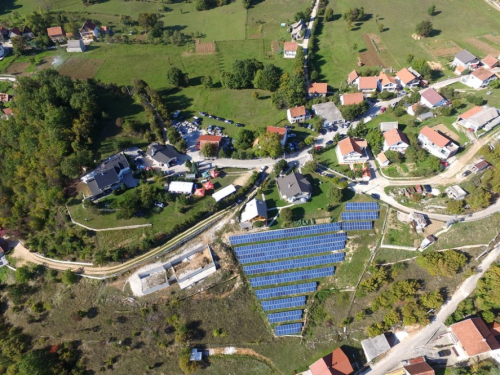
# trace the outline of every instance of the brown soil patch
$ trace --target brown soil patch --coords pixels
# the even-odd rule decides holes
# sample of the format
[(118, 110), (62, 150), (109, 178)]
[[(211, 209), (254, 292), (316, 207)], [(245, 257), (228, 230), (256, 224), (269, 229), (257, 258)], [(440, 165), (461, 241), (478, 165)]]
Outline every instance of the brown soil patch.
[(359, 56), (363, 64), (369, 66), (379, 66), (383, 67), (384, 66), (377, 53), (369, 35), (364, 33), (363, 38), (365, 43), (367, 47), (367, 51), (363, 52), (360, 53)]
[(200, 42), (199, 39), (195, 39), (195, 52), (200, 54), (215, 53), (216, 51), (216, 47), (215, 42)]
[(245, 173), (233, 181), (233, 185), (238, 186), (244, 186), (251, 176), (252, 175), (252, 171), (248, 171), (250, 172)]
[(38, 70), (48, 69), (53, 67), (53, 65), (52, 64), (55, 58), (55, 56), (46, 56), (41, 60), (39, 65), (35, 68)]
[(13, 75), (24, 75), (25, 70), (30, 66), (30, 63), (24, 63), (14, 62), (8, 66), (5, 72), (6, 74)]
[(459, 52), (463, 49), (451, 40), (434, 40), (432, 41), (427, 41), (421, 43), (422, 48), (426, 50), (437, 59), (438, 58), (453, 56)]
[(441, 63), (433, 61), (427, 61), (427, 63), (430, 67), (433, 70), (442, 71), (443, 69), (443, 67)]
[(482, 51), (487, 54), (490, 54), (494, 56), (498, 56), (500, 53), (500, 51), (487, 43), (478, 39), (479, 38), (468, 38), (470, 39), (466, 39), (466, 42), (470, 44), (476, 48)]
[(487, 34), (489, 35), (484, 35), (483, 37), (491, 41), (496, 44), (500, 45), (500, 36), (496, 35)]
[(59, 73), (65, 75), (69, 76), (74, 79), (89, 79), (94, 77), (105, 60), (101, 59), (91, 59), (72, 57), (67, 60), (64, 63), (59, 69)]
[(459, 141), (459, 137), (456, 133), (452, 131), (443, 124), (439, 124), (439, 125), (433, 127), (432, 129), (435, 130), (439, 131), (439, 132), (457, 142)]
[(367, 34), (369, 38), (374, 42), (371, 43), (375, 43), (380, 52), (381, 51), (387, 50), (387, 49), (385, 45), (382, 41), (379, 35), (375, 34)]
[(442, 228), (444, 223), (439, 221), (433, 221), (431, 220), (429, 225), (428, 226), (424, 228), (424, 235), (426, 236), (434, 234)]
[(278, 41), (274, 40), (271, 43), (271, 48), (273, 53), (277, 53), (280, 47), (280, 45)]

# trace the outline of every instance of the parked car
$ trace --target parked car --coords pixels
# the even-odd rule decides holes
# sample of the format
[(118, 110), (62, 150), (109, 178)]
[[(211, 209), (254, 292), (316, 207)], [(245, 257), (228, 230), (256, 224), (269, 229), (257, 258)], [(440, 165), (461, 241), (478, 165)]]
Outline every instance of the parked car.
[(307, 129), (312, 129), (312, 124), (308, 124)]
[(198, 121), (196, 120), (200, 120), (200, 118), (196, 116), (193, 116), (193, 120)]
[(335, 142), (332, 140), (328, 141), (326, 143), (327, 147), (329, 145), (331, 145)]
[(211, 115), (209, 113), (208, 117), (212, 119), (215, 119), (217, 117), (213, 115)]
[(289, 129), (294, 129), (294, 126), (290, 125), (285, 125), (285, 128), (291, 130)]
[(380, 110), (380, 113), (384, 113), (385, 112), (387, 108), (386, 107), (382, 107)]
[(216, 117), (216, 120), (223, 122), (225, 121), (225, 119), (220, 117)]
[(142, 159), (143, 158), (137, 158), (135, 159), (136, 163), (137, 163), (141, 165), (144, 163)]
[(207, 114), (209, 113), (204, 112), (199, 112), (199, 115), (204, 117), (209, 115)]
[(438, 352), (439, 357), (446, 357), (451, 355), (451, 350), (449, 349), (444, 349), (446, 350), (442, 350)]
[(327, 130), (323, 128), (322, 130), (321, 128), (320, 134), (325, 135), (326, 135), (327, 131)]
[(288, 134), (289, 139), (290, 138), (292, 138), (296, 137), (296, 134), (295, 133), (292, 133)]
[(238, 127), (244, 127), (245, 125), (240, 123), (236, 123), (235, 126)]
[(431, 193), (432, 191), (432, 189), (430, 185), (423, 185), (424, 190), (428, 193)]
[(469, 170), (467, 170), (461, 174), (463, 175), (461, 176), (465, 177), (469, 176), (472, 172)]
[(340, 134), (340, 138), (341, 140), (347, 137), (346, 134)]
[(371, 197), (374, 199), (378, 200), (380, 199), (380, 195), (378, 194), (373, 193), (372, 195), (371, 193)]
[(223, 122), (230, 124), (233, 124), (234, 122), (234, 121), (227, 119)]
[(161, 202), (155, 202), (154, 204), (156, 207), (163, 208), (165, 207), (165, 204)]
[(259, 171), (260, 173), (264, 172), (267, 168), (267, 166), (262, 166)]

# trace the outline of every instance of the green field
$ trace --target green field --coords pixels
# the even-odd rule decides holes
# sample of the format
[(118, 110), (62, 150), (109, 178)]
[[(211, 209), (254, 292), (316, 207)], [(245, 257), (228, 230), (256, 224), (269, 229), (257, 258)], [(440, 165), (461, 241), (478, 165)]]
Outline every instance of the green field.
[[(485, 2), (481, 0), (464, 0), (459, 2), (443, 0), (423, 0), (418, 2), (393, 0), (381, 1), (359, 0), (333, 0), (328, 4), (335, 10), (335, 19), (318, 28), (319, 48), (314, 64), (321, 77), (327, 80), (330, 85), (337, 87), (341, 81), (345, 81), (349, 72), (356, 68), (358, 52), (365, 52), (368, 48), (363, 38), (363, 34), (374, 34), (381, 39), (378, 56), (386, 67), (398, 69), (407, 64), (406, 59), (407, 54), (412, 54), (417, 58), (436, 61), (447, 62), (448, 58), (439, 58), (433, 49), (431, 54), (422, 47), (424, 40), (413, 40), (412, 35), (415, 31), (416, 24), (423, 20), (429, 20), (433, 23), (436, 35), (424, 41), (433, 44), (435, 40), (442, 41), (452, 40), (461, 48), (465, 48), (483, 58), (487, 53), (470, 44), (467, 39), (497, 32), (500, 28), (500, 19), (497, 12)], [(354, 23), (351, 30), (347, 32), (345, 23), (340, 17), (348, 8), (364, 7), (367, 21)], [(436, 5), (436, 15), (430, 17), (426, 11), (430, 5)], [(380, 34), (376, 20), (377, 16), (385, 30)], [(500, 47), (487, 39), (480, 39), (496, 49)], [(452, 71), (444, 69), (444, 74), (452, 77)], [(470, 27), (459, 27), (464, 23), (470, 24)], [(353, 48), (356, 43), (357, 49)]]

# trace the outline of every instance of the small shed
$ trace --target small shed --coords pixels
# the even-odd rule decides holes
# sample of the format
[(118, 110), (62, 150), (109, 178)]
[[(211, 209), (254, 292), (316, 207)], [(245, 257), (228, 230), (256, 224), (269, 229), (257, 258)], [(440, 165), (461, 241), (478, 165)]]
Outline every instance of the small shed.
[(84, 52), (86, 48), (82, 40), (68, 40), (67, 45), (67, 52)]
[(192, 193), (194, 184), (191, 182), (174, 181), (170, 183), (168, 191), (172, 193), (185, 194), (190, 194)]
[(449, 198), (455, 200), (462, 200), (466, 197), (467, 193), (466, 191), (462, 189), (459, 185), (454, 185), (445, 189), (445, 191)]
[(231, 184), (224, 188), (219, 190), (220, 191), (215, 192), (212, 196), (215, 200), (217, 202), (232, 194), (236, 192), (236, 190), (235, 186)]
[(203, 352), (202, 351), (197, 349), (198, 348), (195, 348), (191, 350), (190, 359), (190, 361), (202, 361), (202, 356)]
[(382, 334), (375, 337), (366, 339), (361, 342), (362, 347), (366, 358), (368, 362), (370, 362), (377, 357), (388, 351), (391, 347), (389, 343), (385, 334)]

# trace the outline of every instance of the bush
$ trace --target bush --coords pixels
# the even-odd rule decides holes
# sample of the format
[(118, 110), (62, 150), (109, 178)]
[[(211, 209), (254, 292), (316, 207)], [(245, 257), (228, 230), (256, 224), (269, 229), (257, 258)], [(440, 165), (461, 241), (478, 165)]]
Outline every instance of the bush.
[(462, 253), (455, 250), (449, 250), (442, 252), (430, 252), (419, 256), (416, 260), (417, 265), (424, 269), (432, 276), (439, 276), (453, 277), (467, 262), (467, 257)]
[(68, 269), (64, 271), (61, 278), (62, 282), (66, 284), (66, 285), (70, 285), (74, 284), (78, 281), (78, 277), (72, 270)]

